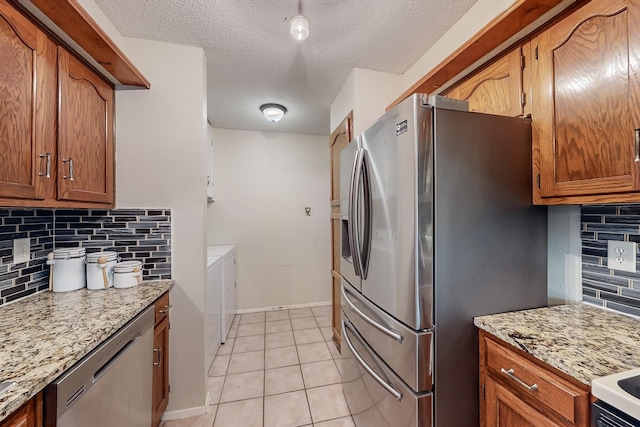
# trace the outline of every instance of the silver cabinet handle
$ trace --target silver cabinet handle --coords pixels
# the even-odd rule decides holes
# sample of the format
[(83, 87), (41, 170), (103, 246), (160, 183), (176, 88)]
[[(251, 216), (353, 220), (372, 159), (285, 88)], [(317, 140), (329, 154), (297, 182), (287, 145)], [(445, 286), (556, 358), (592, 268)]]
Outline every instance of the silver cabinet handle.
[(372, 369), (361, 357), (355, 349), (348, 336), (346, 330), (347, 327), (345, 321), (342, 321), (342, 336), (357, 362), (369, 373), (373, 379), (377, 382), (386, 390), (395, 397), (398, 401), (402, 400), (402, 394), (397, 390), (389, 384)]
[(513, 368), (506, 370), (503, 368), (501, 368), (501, 372), (509, 377), (525, 388), (532, 392), (536, 392), (539, 388), (537, 384), (534, 384), (530, 386), (516, 376), (515, 376)]
[(63, 176), (64, 179), (68, 179), (71, 181), (75, 180), (74, 179), (73, 175), (73, 163), (72, 158), (68, 158), (66, 159), (62, 159), (63, 163), (69, 163), (69, 175), (67, 176)]
[(354, 311), (364, 320), (369, 324), (385, 334), (393, 338), (400, 343), (404, 342), (403, 341), (403, 337), (399, 333), (394, 330), (382, 325), (369, 317), (362, 311), (351, 302), (344, 287), (342, 287), (342, 298), (346, 301), (350, 308)]
[(158, 312), (163, 314), (168, 313), (169, 309), (173, 306), (171, 305), (166, 305), (165, 304), (164, 309), (162, 309), (158, 310)]
[(154, 348), (152, 352), (157, 353), (158, 357), (157, 358), (157, 362), (154, 362), (153, 365), (159, 368), (162, 367), (162, 348)]
[(45, 173), (39, 172), (38, 174), (39, 176), (43, 176), (46, 178), (51, 178), (50, 172), (51, 170), (51, 155), (50, 153), (46, 153), (44, 154), (39, 154), (40, 159), (41, 158), (46, 158), (46, 160)]
[(635, 129), (635, 157), (634, 161), (636, 162), (640, 162), (640, 129)]

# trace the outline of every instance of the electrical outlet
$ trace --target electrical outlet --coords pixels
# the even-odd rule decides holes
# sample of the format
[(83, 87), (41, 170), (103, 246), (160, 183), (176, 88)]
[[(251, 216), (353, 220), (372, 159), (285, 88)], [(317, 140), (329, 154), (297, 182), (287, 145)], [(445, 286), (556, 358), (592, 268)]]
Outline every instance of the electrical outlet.
[(15, 264), (28, 262), (30, 259), (30, 238), (23, 238), (21, 239), (13, 239), (13, 263)]
[(607, 265), (609, 269), (631, 272), (636, 272), (636, 242), (628, 242), (608, 240), (608, 252)]

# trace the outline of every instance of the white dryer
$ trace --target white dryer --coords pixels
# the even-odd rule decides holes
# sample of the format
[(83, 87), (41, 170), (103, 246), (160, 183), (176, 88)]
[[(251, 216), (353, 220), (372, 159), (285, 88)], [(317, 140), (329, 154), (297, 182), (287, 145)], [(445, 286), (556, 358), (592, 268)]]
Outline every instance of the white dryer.
[(235, 246), (231, 245), (225, 246), (207, 246), (207, 257), (220, 257), (223, 262), (222, 275), (223, 275), (221, 291), (221, 304), (220, 317), (221, 343), (224, 343), (231, 327), (232, 322), (237, 309), (236, 263)]
[(212, 363), (221, 342), (221, 293), (223, 282), (223, 272), (224, 266), (222, 258), (216, 256), (212, 257), (207, 257), (207, 275), (205, 291), (205, 319), (204, 323), (205, 331), (205, 369), (208, 370)]

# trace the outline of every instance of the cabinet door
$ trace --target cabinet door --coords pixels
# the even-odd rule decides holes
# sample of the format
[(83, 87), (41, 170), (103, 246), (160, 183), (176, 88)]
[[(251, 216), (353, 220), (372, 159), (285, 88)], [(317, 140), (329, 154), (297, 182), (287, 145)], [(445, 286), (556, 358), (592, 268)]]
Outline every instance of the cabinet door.
[(491, 64), (479, 72), (473, 75), (445, 93), (450, 98), (465, 100), (469, 101), (469, 110), (473, 111), (508, 116), (523, 116), (523, 59), (522, 48), (518, 47), (506, 55)]
[(561, 426), (539, 412), (491, 378), (487, 377), (485, 382), (486, 386), (486, 408), (485, 412), (486, 418), (485, 427), (544, 427)]
[(539, 156), (540, 177), (534, 176), (534, 183), (539, 182), (541, 197), (615, 193), (639, 190), (638, 180), (639, 164), (633, 160), (637, 157), (636, 129), (640, 128), (639, 105), (638, 63), (640, 51), (640, 15), (635, 1), (592, 1), (538, 36), (532, 43), (538, 54), (533, 67), (533, 89), (534, 93), (533, 120), (534, 156)]
[[(52, 186), (51, 162), (52, 146), (55, 142), (55, 66), (56, 50), (55, 45), (45, 34), (4, 0), (0, 0), (0, 73), (0, 197), (28, 199), (43, 199), (46, 195), (45, 185)], [(47, 177), (47, 161), (50, 167)]]
[(0, 427), (40, 427), (43, 425), (42, 414), (42, 394), (41, 392), (27, 402), (7, 418), (0, 422)]
[(153, 373), (152, 396), (152, 407), (153, 411), (152, 418), (152, 426), (158, 426), (160, 422), (161, 417), (167, 406), (169, 398), (169, 373), (168, 369), (169, 365), (169, 318), (166, 317), (155, 327), (153, 357)]
[(114, 155), (113, 140), (113, 88), (106, 83), (82, 63), (59, 46), (58, 54), (59, 94), (58, 183), (58, 199), (103, 203), (113, 203), (114, 171), (113, 159)]
[(350, 112), (346, 118), (340, 123), (332, 133), (330, 137), (331, 181), (331, 236), (332, 246), (331, 271), (332, 307), (332, 318), (333, 340), (340, 351), (341, 339), (341, 319), (340, 266), (340, 249), (341, 239), (340, 232), (341, 228), (340, 209), (340, 201), (341, 197), (340, 190), (340, 153), (344, 147), (348, 145), (353, 138), (352, 131), (352, 112)]

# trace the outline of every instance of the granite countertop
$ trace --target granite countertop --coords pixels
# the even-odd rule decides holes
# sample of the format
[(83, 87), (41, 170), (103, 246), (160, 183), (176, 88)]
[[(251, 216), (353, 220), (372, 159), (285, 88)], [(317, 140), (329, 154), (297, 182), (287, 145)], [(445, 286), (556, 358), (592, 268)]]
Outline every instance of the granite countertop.
[(12, 381), (16, 383), (0, 395), (0, 422), (4, 419), (75, 363), (142, 311), (173, 286), (173, 281), (169, 280), (145, 281), (141, 285), (124, 289), (90, 290), (84, 289), (61, 293), (43, 292), (0, 308), (0, 381)]
[(476, 326), (543, 361), (585, 384), (590, 385), (592, 380), (598, 377), (640, 367), (640, 320), (585, 304), (573, 304), (476, 317), (474, 321)]

